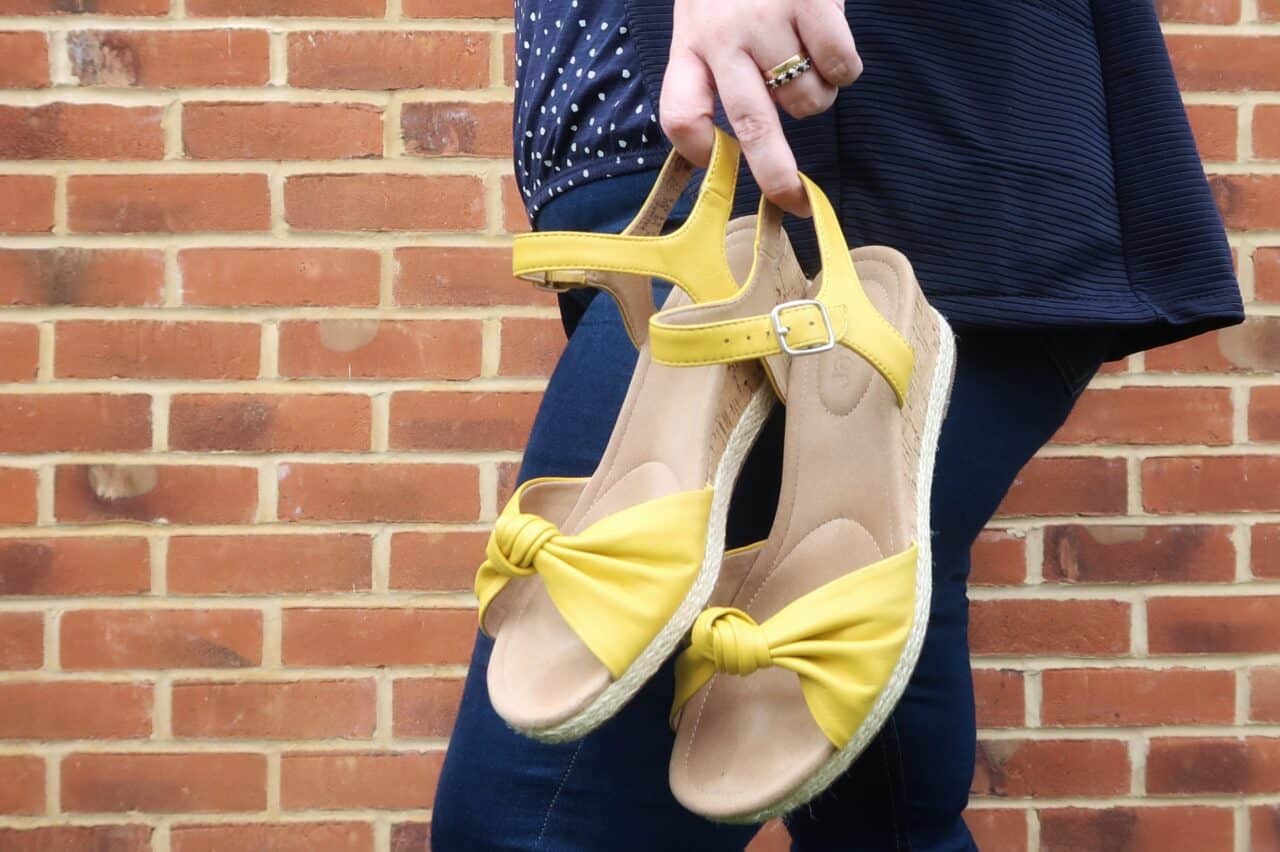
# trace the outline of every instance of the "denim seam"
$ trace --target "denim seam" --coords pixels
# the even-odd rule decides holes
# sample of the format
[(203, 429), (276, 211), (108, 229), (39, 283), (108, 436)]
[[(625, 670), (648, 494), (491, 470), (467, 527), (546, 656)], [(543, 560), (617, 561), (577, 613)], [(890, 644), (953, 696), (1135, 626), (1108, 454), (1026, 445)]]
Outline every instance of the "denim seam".
[(560, 794), (564, 789), (571, 774), (583, 745), (583, 741), (579, 741), (576, 745), (573, 753), (562, 776), (560, 783), (548, 804), (546, 813), (538, 835), (534, 843), (534, 849), (541, 849), (543, 840), (547, 831), (553, 811)]
[[(904, 804), (907, 798), (906, 789), (905, 767), (902, 762), (902, 747), (895, 716), (891, 716), (889, 722), (895, 745), (894, 754), (898, 769), (897, 776), (897, 789), (893, 792), (901, 792)], [(895, 848), (901, 849), (905, 852), (911, 852), (910, 828), (905, 820), (901, 824), (901, 833), (895, 827)], [(898, 825), (895, 808), (895, 826)], [(896, 797), (891, 796), (891, 802)], [(902, 840), (906, 845), (902, 847)]]

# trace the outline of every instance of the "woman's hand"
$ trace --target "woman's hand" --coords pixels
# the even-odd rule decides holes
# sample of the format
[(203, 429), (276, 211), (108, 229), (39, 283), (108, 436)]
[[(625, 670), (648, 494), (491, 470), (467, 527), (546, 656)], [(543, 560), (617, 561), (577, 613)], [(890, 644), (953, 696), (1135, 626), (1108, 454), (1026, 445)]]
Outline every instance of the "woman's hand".
[[(786, 210), (803, 216), (809, 212), (798, 174), (795, 158), (784, 136), (774, 102), (798, 119), (820, 113), (833, 105), (839, 87), (852, 83), (863, 71), (844, 12), (844, 0), (675, 0), (671, 52), (661, 95), (660, 112), (662, 128), (680, 153), (702, 166), (708, 162), (713, 142), (714, 97), (718, 94), (752, 172), (763, 193)], [(770, 92), (764, 73), (798, 53), (810, 56), (814, 68)]]

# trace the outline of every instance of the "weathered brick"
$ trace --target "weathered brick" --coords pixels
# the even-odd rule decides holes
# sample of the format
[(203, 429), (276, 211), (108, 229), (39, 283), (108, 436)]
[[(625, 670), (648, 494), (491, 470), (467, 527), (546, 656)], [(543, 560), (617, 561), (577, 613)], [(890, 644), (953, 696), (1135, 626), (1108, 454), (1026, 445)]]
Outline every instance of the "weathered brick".
[(283, 623), (283, 661), (289, 666), (365, 666), (458, 664), (467, 661), (476, 632), (474, 611), (459, 609), (391, 609), (285, 608)]
[(175, 536), (170, 539), (167, 560), (169, 591), (181, 594), (270, 594), (348, 592), (370, 589), (371, 585), (372, 557), (371, 540), (366, 534), (325, 534), (297, 535), (211, 535)]
[(243, 668), (260, 665), (262, 650), (262, 615), (259, 611), (226, 609), (136, 610), (91, 609), (67, 612), (62, 616), (60, 645), (63, 667), (70, 670), (109, 669)]
[(1225, 582), (1235, 578), (1235, 549), (1229, 528), (1221, 526), (1191, 525), (1073, 525), (1045, 527), (1043, 574), (1047, 580), (1075, 583)]
[(380, 108), (369, 104), (347, 103), (276, 103), (189, 103), (183, 107), (183, 145), (187, 156), (194, 159), (237, 160), (296, 160), (376, 157), (382, 153), (382, 118)]
[(141, 537), (81, 537), (60, 536), (51, 538), (0, 538), (0, 596), (130, 595), (150, 590), (150, 551), (146, 539)]
[(228, 28), (203, 30), (120, 30), (71, 32), (68, 36), (68, 48), (71, 71), (84, 86), (169, 88), (215, 86), (255, 86), (267, 83), (269, 76), (268, 33), (264, 30)]
[(61, 800), (67, 812), (126, 812), (173, 813), (259, 811), (266, 807), (266, 757), (261, 753), (150, 753), (142, 754), (74, 753), (67, 756), (61, 763)]
[(164, 287), (164, 257), (159, 250), (94, 250), (68, 247), (48, 249), (20, 249), (0, 250), (0, 304), (32, 306), (154, 306), (161, 304)]

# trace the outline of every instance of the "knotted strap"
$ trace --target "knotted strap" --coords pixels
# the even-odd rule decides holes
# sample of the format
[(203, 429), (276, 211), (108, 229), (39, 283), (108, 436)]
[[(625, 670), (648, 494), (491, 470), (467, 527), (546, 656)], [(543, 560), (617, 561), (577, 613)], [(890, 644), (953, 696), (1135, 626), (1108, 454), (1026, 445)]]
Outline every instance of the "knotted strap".
[(822, 283), (814, 298), (785, 302), (772, 314), (741, 316), (742, 298), (672, 309), (653, 316), (649, 323), (650, 353), (656, 362), (674, 366), (732, 362), (767, 357), (786, 351), (794, 357), (840, 345), (854, 351), (868, 361), (892, 387), (900, 405), (904, 404), (914, 365), (914, 354), (908, 341), (874, 306), (862, 287), (837, 218), (828, 198), (808, 177), (800, 175), (813, 210), (822, 266)]
[(701, 614), (693, 627), (690, 646), (676, 660), (676, 692), (670, 720), (674, 728), (682, 709), (717, 673), (747, 677), (761, 668), (776, 666), (797, 673), (806, 703), (820, 729), (838, 750), (847, 744), (887, 684), (904, 648), (913, 620), (917, 550), (914, 545), (907, 550), (850, 573), (792, 602), (759, 625), (746, 613), (736, 608), (709, 608)]
[(704, 558), (713, 488), (681, 492), (632, 506), (598, 521), (575, 535), (566, 535), (547, 519), (521, 511), (520, 500), (528, 489), (543, 480), (531, 480), (517, 491), (497, 520), (486, 549), (486, 559), (476, 574), (475, 591), (480, 603), (480, 622), (483, 630), (488, 607), (511, 580), (538, 574), (563, 619), (617, 679), (665, 626), (689, 592)]

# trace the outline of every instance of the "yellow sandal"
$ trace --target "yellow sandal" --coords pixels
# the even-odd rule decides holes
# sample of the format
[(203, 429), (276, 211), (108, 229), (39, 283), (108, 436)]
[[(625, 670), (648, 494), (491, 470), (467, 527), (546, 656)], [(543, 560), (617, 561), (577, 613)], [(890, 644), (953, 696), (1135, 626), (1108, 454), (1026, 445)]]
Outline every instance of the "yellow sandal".
[[(677, 367), (655, 364), (649, 356), (647, 323), (652, 314), (651, 277), (675, 283), (668, 309), (730, 297), (753, 272), (752, 220), (729, 223), (738, 166), (738, 146), (730, 137), (718, 133), (713, 156), (691, 214), (679, 230), (659, 235), (694, 166), (673, 153), (640, 213), (621, 235), (546, 232), (517, 236), (513, 251), (515, 273), (554, 288), (592, 286), (607, 290), (616, 300), (640, 356), (621, 412), (599, 467), (589, 479), (541, 479), (522, 484), (498, 518), (475, 582), (482, 629), (496, 639), (487, 674), (490, 699), (498, 714), (517, 731), (545, 741), (580, 738), (614, 714), (670, 656), (708, 601), (720, 569), (729, 496), (741, 465), (776, 398), (757, 360)], [(769, 242), (773, 278), (783, 266), (797, 294), (805, 281), (784, 237)]]
[[(886, 247), (863, 248), (850, 254), (829, 201), (807, 177), (803, 179), (814, 213), (823, 270), (802, 299), (778, 299), (769, 278), (760, 275), (733, 298), (666, 312), (653, 320), (650, 342), (654, 360), (665, 364), (701, 364), (766, 358), (787, 411), (783, 474), (778, 512), (768, 541), (740, 559), (746, 563), (734, 577), (726, 571), (712, 603), (693, 626), (690, 646), (679, 656), (672, 722), (677, 734), (670, 767), (670, 786), (679, 801), (697, 814), (727, 822), (758, 822), (790, 811), (817, 795), (841, 774), (877, 733), (900, 697), (920, 652), (929, 613), (931, 574), (929, 505), (934, 456), (951, 386), (955, 343), (945, 320), (928, 305), (904, 256)], [(781, 212), (765, 202), (759, 216), (760, 240), (781, 227)]]

